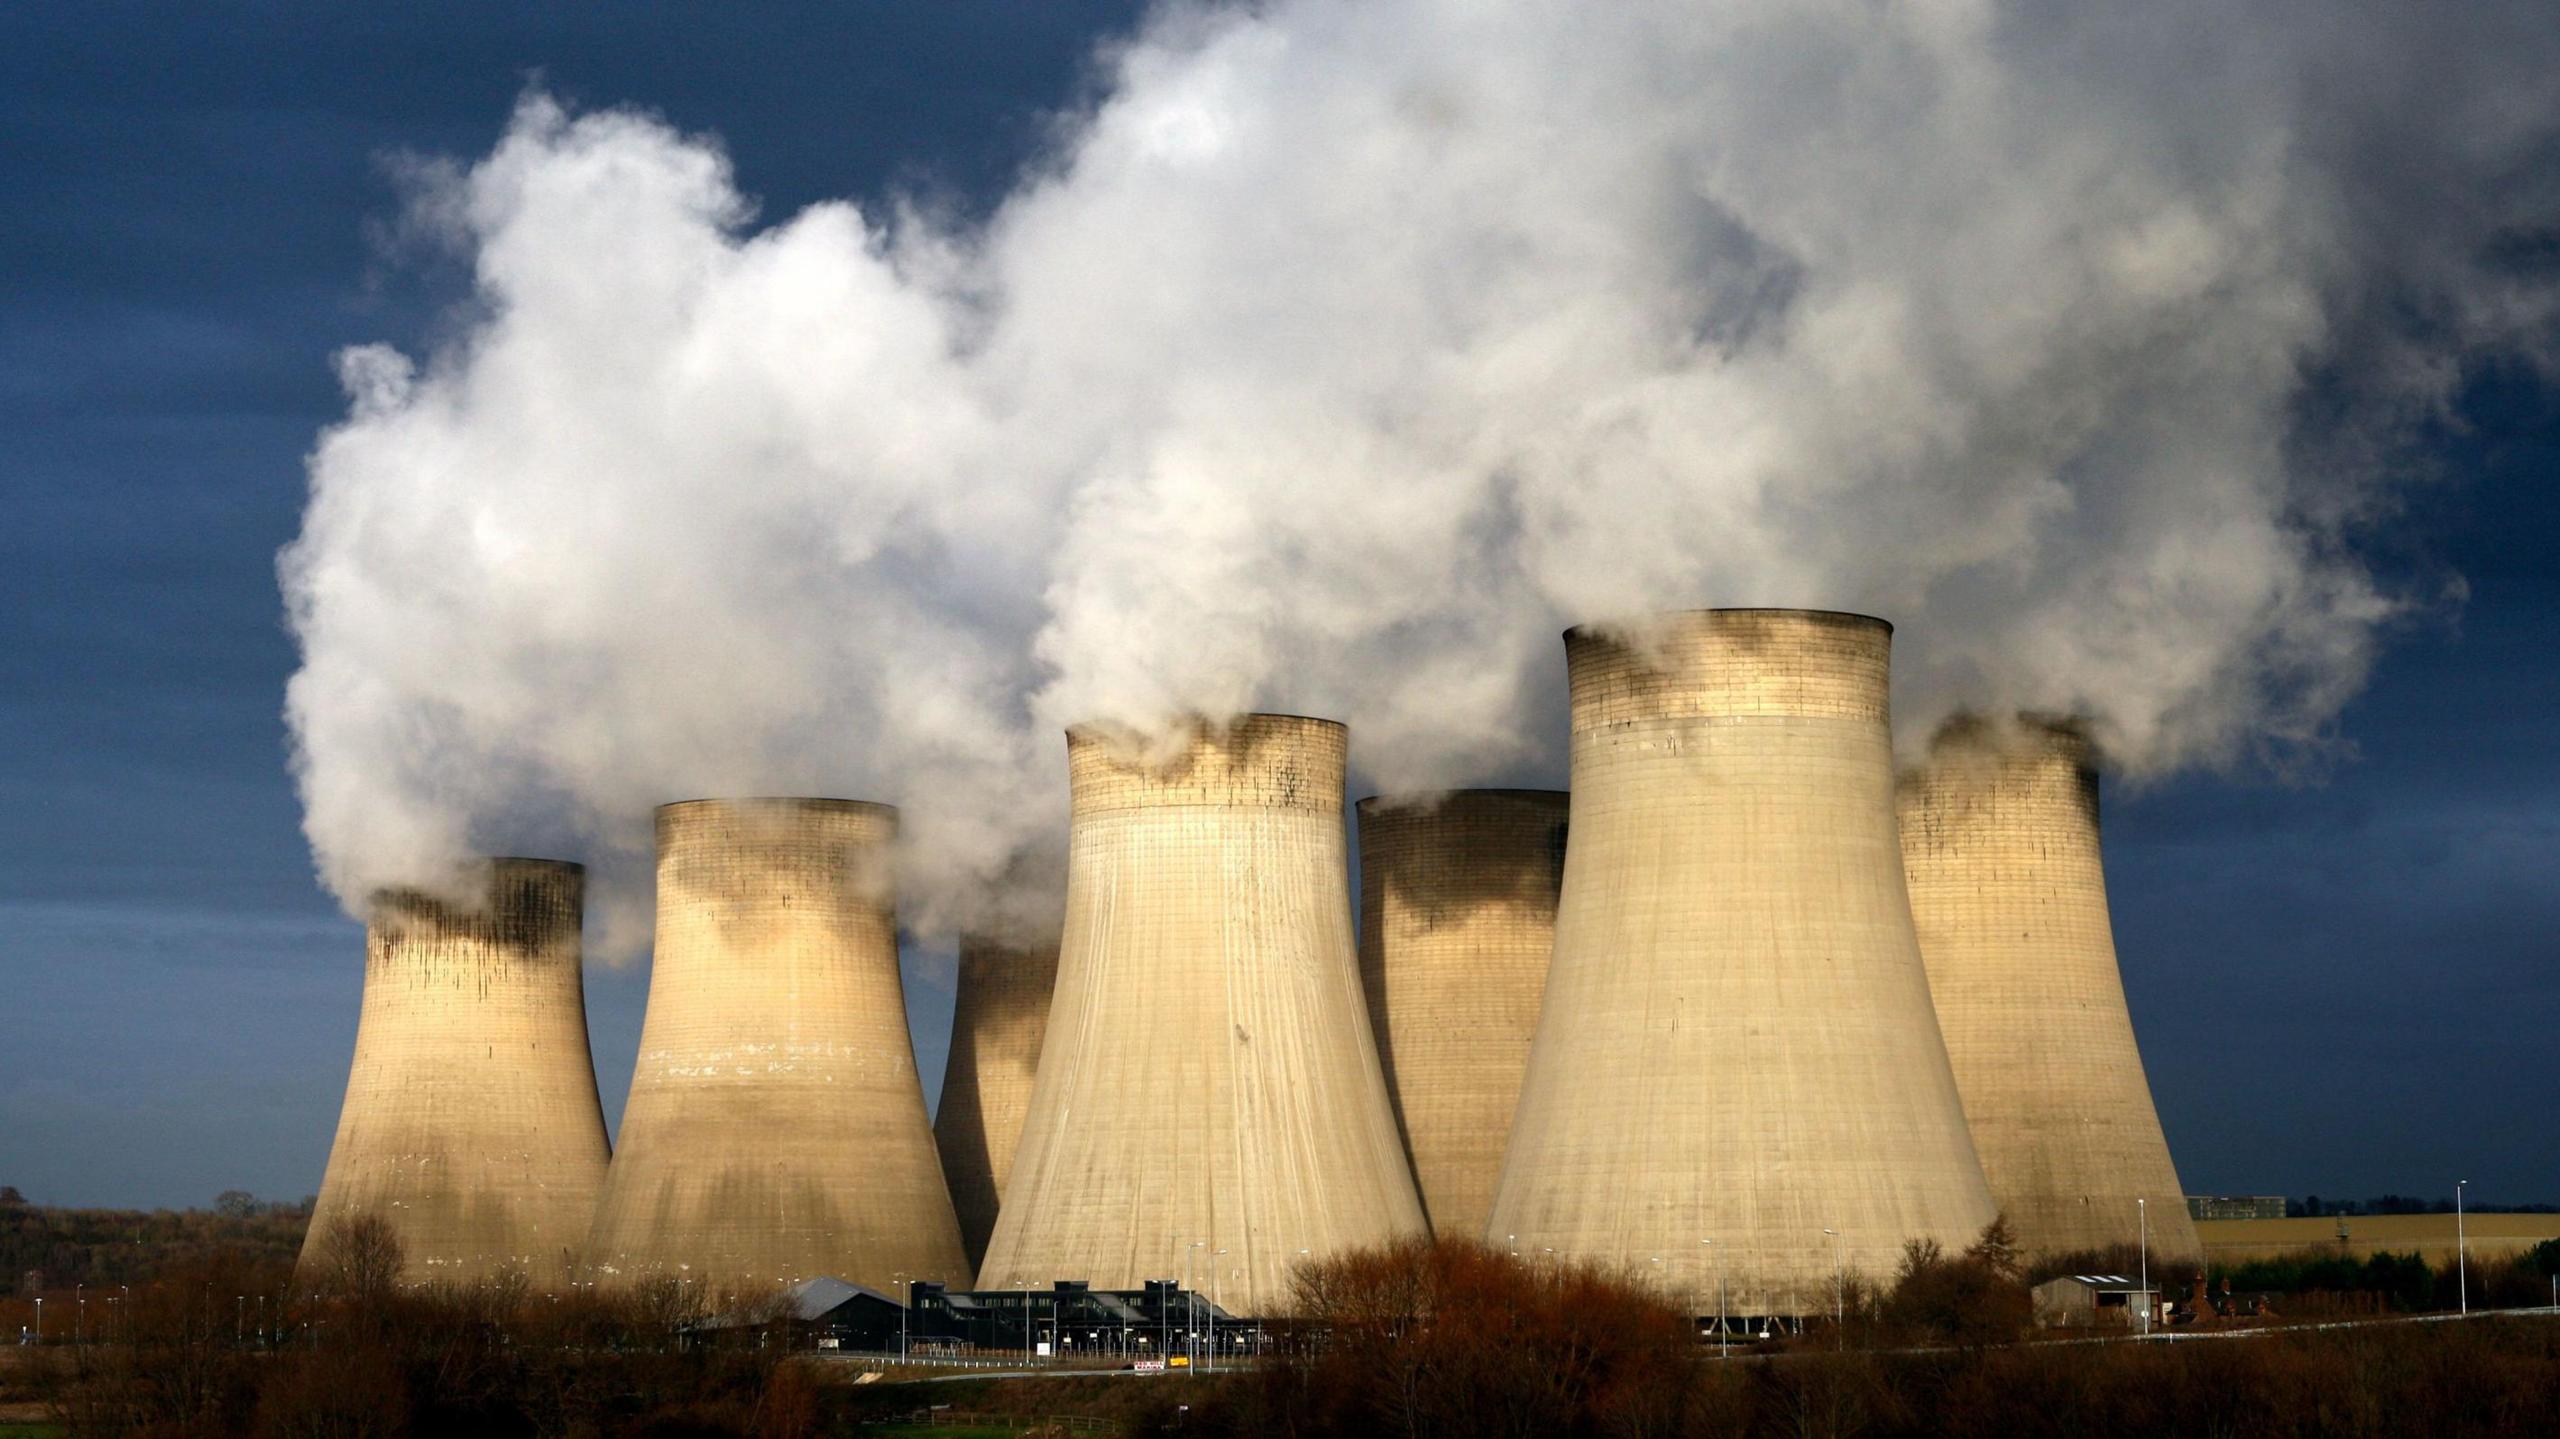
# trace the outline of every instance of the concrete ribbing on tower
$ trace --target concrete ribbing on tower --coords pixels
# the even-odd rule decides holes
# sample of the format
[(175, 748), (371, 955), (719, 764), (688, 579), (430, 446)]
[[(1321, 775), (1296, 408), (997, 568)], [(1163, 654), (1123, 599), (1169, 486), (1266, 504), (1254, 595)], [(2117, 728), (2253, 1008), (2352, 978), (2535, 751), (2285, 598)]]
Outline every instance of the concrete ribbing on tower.
[(810, 1277), (832, 1276), (893, 1293), (904, 1280), (967, 1281), (958, 1228), (936, 1156), (908, 1032), (894, 926), (890, 858), (897, 811), (880, 805), (818, 798), (689, 801), (659, 808), (656, 951), (639, 1053), (618, 1147), (587, 1253), (601, 1280), (678, 1277), (708, 1293), (754, 1294)]
[(1943, 1034), (1986, 1177), (2022, 1248), (2054, 1255), (2136, 1242), (2142, 1226), (2135, 1200), (2144, 1198), (2154, 1255), (2194, 1261), (2202, 1256), (2138, 1053), (2112, 939), (2101, 857), (2098, 784), (2090, 742), (2073, 726), (2023, 718), (2012, 726), (1960, 720), (1940, 733), (1926, 764), (1904, 774), (1900, 792), (1901, 836), (1913, 912)]
[(1655, 1275), (1695, 1311), (1714, 1312), (1721, 1277), (1732, 1313), (1827, 1313), (1838, 1270), (1883, 1281), (1913, 1238), (1963, 1248), (1994, 1215), (1938, 1030), (1902, 879), (1886, 708), (1890, 626), (1862, 615), (1731, 609), (1657, 616), (1633, 636), (1583, 628), (1566, 635), (1572, 699), (1571, 836), (1546, 996), (1488, 1232), (1516, 1236), (1521, 1252), (1621, 1265)]
[(1432, 797), (1363, 799), (1358, 806), (1362, 877), (1361, 972), (1368, 1008), (1389, 1090), (1430, 1225), (1442, 1237), (1483, 1239), (1545, 985), (1566, 846), (1568, 796), (1557, 791), (1465, 790)]
[(979, 1283), (998, 1288), (1076, 1278), (1113, 1290), (1184, 1275), (1235, 1313), (1279, 1312), (1301, 1251), (1315, 1257), (1422, 1232), (1423, 1218), (1394, 1124), (1362, 1000), (1351, 929), (1342, 806), (1346, 731), (1330, 721), (1255, 714), (1203, 735), (1159, 768), (1084, 727), (1068, 734), (1072, 813), (1066, 912), (1055, 997), (1031, 1107)]
[(934, 1125), (936, 1141), (958, 1215), (965, 1249), (972, 1265), (982, 1260), (1000, 1205), (1035, 1082), (1057, 968), (1057, 945), (1023, 946), (970, 935), (960, 945), (951, 1045)]
[(402, 1244), (404, 1282), (466, 1284), (518, 1272), (545, 1286), (563, 1281), (594, 1212), (609, 1155), (584, 1016), (580, 942), (584, 873), (577, 864), (507, 857), (487, 862), (474, 878), (482, 899), (458, 905), (411, 890), (386, 891), (371, 906), (360, 1025), (342, 1114), (303, 1249), (302, 1268), (308, 1280), (338, 1220), (370, 1215), (388, 1223)]

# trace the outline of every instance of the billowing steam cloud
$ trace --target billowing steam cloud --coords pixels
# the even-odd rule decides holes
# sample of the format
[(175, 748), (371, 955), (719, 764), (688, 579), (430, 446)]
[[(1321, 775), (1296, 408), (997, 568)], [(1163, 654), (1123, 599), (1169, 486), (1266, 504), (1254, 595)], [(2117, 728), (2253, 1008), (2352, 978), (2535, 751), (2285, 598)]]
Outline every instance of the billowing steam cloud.
[(1242, 10), (1168, 9), (1108, 59), (1103, 96), (983, 221), (828, 203), (759, 228), (716, 145), (631, 112), (572, 114), (536, 95), (493, 155), (424, 182), (416, 213), (476, 266), (477, 306), (462, 333), (419, 360), (376, 346), (343, 357), (351, 413), (317, 445), (307, 528), (282, 565), (305, 663), (289, 694), (314, 849), (341, 895), (419, 877), (467, 848), (637, 855), (654, 802), (697, 794), (836, 792), (905, 806), (907, 917), (937, 931), (962, 923), (1062, 815), (1061, 724), (1278, 708), (1347, 718), (1368, 777), (1400, 789), (1524, 775), (1554, 761), (1562, 625), (1660, 608), (1747, 603), (1864, 609), (1896, 619), (1905, 730), (1967, 705), (2089, 712), (2118, 762), (2148, 770), (2319, 741), (2397, 608), (2354, 548), (2406, 479), (2402, 446), (2486, 356), (2552, 357), (2560, 45), (2539, 6), (2517, 3), (1493, 3), (1487, 0), (1284, 0)]

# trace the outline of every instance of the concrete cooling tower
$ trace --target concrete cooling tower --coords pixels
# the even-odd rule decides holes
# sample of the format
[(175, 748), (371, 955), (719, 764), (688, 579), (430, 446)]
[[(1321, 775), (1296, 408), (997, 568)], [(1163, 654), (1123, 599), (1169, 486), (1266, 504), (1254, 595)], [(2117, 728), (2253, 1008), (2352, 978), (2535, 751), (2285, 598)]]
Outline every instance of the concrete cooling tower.
[(1100, 1288), (1135, 1288), (1148, 1279), (1188, 1277), (1231, 1312), (1278, 1312), (1297, 1260), (1422, 1232), (1423, 1217), (1396, 1133), (1362, 1002), (1351, 929), (1342, 806), (1346, 731), (1338, 723), (1256, 714), (1202, 736), (1158, 768), (1083, 727), (1068, 734), (1072, 809), (1066, 913), (1056, 991), (1032, 1102), (979, 1282), (987, 1288), (1083, 1279)]
[(594, 1212), (609, 1153), (584, 1022), (580, 943), (584, 872), (577, 864), (509, 857), (490, 861), (476, 878), (481, 898), (461, 905), (413, 891), (386, 891), (372, 904), (359, 1031), (344, 1106), (301, 1260), (308, 1280), (338, 1220), (371, 1215), (389, 1223), (403, 1247), (405, 1282), (466, 1284), (518, 1272), (544, 1285), (563, 1281)]
[(1787, 610), (1724, 610), (1662, 615), (1625, 634), (1584, 627), (1566, 635), (1571, 694), (1571, 835), (1545, 1002), (1490, 1224), (1494, 1242), (1656, 1274), (1699, 1313), (1716, 1312), (1720, 1280), (1733, 1314), (1828, 1313), (1838, 1271), (1884, 1280), (1912, 1238), (1963, 1248), (1994, 1215), (1938, 1028), (1904, 890), (1886, 709), (1890, 625), (1864, 616)]
[(935, 1115), (935, 1137), (971, 1264), (981, 1260), (994, 1225), (1035, 1082), (1057, 968), (1057, 946), (1023, 947), (970, 936), (960, 946), (952, 1037), (942, 1091)]
[(1554, 791), (1470, 790), (1411, 800), (1366, 799), (1357, 806), (1362, 870), (1361, 972), (1373, 1033), (1429, 1223), (1441, 1237), (1483, 1238), (1545, 986), (1564, 862), (1568, 796)]
[(2146, 1198), (2149, 1241), (2155, 1253), (2192, 1260), (2202, 1256), (2138, 1054), (2112, 941), (2100, 850), (2098, 782), (2090, 744), (2073, 726), (2024, 719), (2010, 725), (1960, 721), (1940, 734), (1925, 765), (1903, 776), (1900, 829), (1912, 907), (1947, 1050), (1991, 1191), (2025, 1250), (2060, 1254), (2138, 1241), (2137, 1200)]
[(710, 1293), (754, 1294), (810, 1277), (831, 1276), (892, 1293), (907, 1279), (966, 1283), (960, 1236), (934, 1147), (909, 1039), (892, 910), (890, 852), (897, 812), (888, 806), (819, 798), (686, 801), (657, 810), (657, 943), (640, 1048), (618, 1147), (587, 1252), (597, 1277), (614, 1281), (673, 1275)]

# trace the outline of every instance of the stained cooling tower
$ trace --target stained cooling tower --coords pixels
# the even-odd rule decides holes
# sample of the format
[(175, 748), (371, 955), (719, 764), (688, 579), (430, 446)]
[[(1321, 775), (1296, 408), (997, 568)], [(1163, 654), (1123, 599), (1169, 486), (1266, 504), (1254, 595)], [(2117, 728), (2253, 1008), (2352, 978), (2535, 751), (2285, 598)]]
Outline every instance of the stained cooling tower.
[(340, 1219), (371, 1215), (387, 1222), (401, 1241), (407, 1283), (469, 1283), (517, 1271), (544, 1285), (564, 1280), (594, 1212), (609, 1156), (584, 1015), (580, 941), (584, 872), (577, 864), (507, 857), (486, 863), (479, 902), (461, 906), (414, 891), (386, 891), (372, 905), (361, 1016), (346, 1098), (302, 1257), (309, 1276)]
[(1342, 808), (1345, 732), (1338, 723), (1257, 714), (1199, 738), (1167, 767), (1151, 768), (1086, 728), (1069, 732), (1072, 815), (1066, 911), (1056, 991), (1032, 1102), (979, 1282), (997, 1288), (1077, 1278), (1110, 1289), (1184, 1275), (1232, 1312), (1271, 1313), (1283, 1306), (1296, 1260), (1421, 1232), (1424, 1221), (1394, 1126), (1362, 1000), (1351, 931)]
[(1864, 616), (1788, 610), (1722, 610), (1657, 616), (1635, 638), (1583, 627), (1566, 635), (1571, 691), (1571, 835), (1545, 1002), (1488, 1231), (1501, 1243), (1655, 1273), (1702, 1312), (1714, 1312), (1721, 1279), (1732, 1313), (1828, 1312), (1838, 1271), (1883, 1280), (1916, 1237), (1961, 1249), (1994, 1216), (1933, 1011), (1903, 883), (1886, 712), (1890, 625)]
[(1366, 799), (1358, 805), (1362, 881), (1361, 974), (1387, 1084), (1431, 1227), (1441, 1237), (1483, 1238), (1545, 986), (1565, 854), (1567, 795), (1551, 791), (1469, 789), (1426, 800)]
[(951, 1043), (941, 1097), (935, 1115), (935, 1137), (971, 1264), (983, 1259), (1031, 1099), (1059, 960), (1056, 945), (1019, 946), (972, 936), (961, 944)]
[(2145, 1198), (2153, 1251), (2190, 1260), (2202, 1256), (2138, 1055), (2112, 941), (2100, 852), (2098, 783), (2089, 743), (2074, 727), (2022, 719), (2013, 726), (1961, 721), (1940, 734), (1927, 764), (1903, 776), (1900, 830), (1911, 903), (1950, 1060), (1991, 1190), (2024, 1249), (2061, 1254), (2138, 1241), (2137, 1200)]
[(674, 1275), (711, 1293), (751, 1294), (825, 1275), (892, 1292), (906, 1280), (966, 1283), (959, 1232), (932, 1141), (908, 1032), (893, 920), (889, 863), (897, 811), (884, 805), (820, 799), (698, 800), (659, 808), (656, 949), (640, 1049), (618, 1146), (587, 1254), (604, 1280)]

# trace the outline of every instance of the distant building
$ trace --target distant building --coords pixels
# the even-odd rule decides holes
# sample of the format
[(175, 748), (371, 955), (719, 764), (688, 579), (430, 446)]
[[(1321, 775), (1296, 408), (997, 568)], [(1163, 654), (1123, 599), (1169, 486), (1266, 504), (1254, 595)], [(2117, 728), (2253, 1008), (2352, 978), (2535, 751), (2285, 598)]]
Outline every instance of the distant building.
[(2288, 1217), (2287, 1202), (2285, 1196), (2203, 1196), (2189, 1195), (2186, 1200), (2191, 1219), (2199, 1221), (2222, 1220), (2282, 1219)]
[(801, 1281), (782, 1290), (772, 1303), (703, 1321), (690, 1327), (696, 1339), (718, 1342), (722, 1335), (751, 1337), (759, 1344), (770, 1330), (786, 1330), (788, 1347), (887, 1352), (896, 1350), (901, 1328), (901, 1305), (890, 1295), (836, 1278), (820, 1277)]
[(1059, 1356), (1162, 1357), (1170, 1353), (1206, 1356), (1250, 1352), (1260, 1346), (1260, 1324), (1230, 1314), (1209, 1298), (1167, 1280), (1154, 1280), (1135, 1290), (1098, 1291), (1081, 1282), (1060, 1281), (1048, 1288), (953, 1291), (929, 1282), (913, 1285), (908, 1340), (910, 1354), (1016, 1352)]
[(2096, 1275), (2064, 1275), (2033, 1287), (2034, 1318), (2041, 1328), (2078, 1328), (2137, 1325), (2146, 1307), (2157, 1316), (2158, 1292), (2125, 1275), (2100, 1274)]

